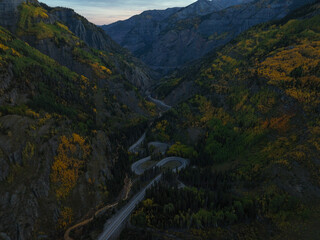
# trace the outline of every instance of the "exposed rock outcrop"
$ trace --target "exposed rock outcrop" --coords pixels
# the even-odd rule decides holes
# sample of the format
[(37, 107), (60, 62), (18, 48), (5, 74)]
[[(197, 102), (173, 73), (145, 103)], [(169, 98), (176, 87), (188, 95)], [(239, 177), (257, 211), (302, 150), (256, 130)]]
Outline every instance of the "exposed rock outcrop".
[[(153, 83), (151, 75), (153, 74), (148, 68), (148, 67), (139, 60), (134, 58), (128, 51), (124, 49), (110, 38), (102, 29), (91, 23), (86, 19), (75, 12), (71, 9), (63, 8), (50, 8), (44, 5), (43, 6), (48, 10), (52, 17), (59, 21), (63, 22), (74, 34), (82, 40), (89, 46), (93, 48), (105, 51), (110, 52), (115, 55), (119, 54), (125, 56), (127, 62), (135, 63), (132, 65), (128, 64), (124, 67), (122, 63), (115, 56), (113, 59), (115, 63), (119, 68), (123, 69), (127, 69), (125, 72), (125, 76), (132, 84), (140, 89), (144, 90), (150, 87)], [(53, 57), (55, 50), (51, 50), (52, 52), (51, 54), (49, 49), (55, 49), (51, 47), (49, 48), (46, 43), (44, 47), (48, 49), (44, 52), (50, 56), (57, 60), (57, 58)], [(66, 62), (71, 62), (62, 56), (61, 60), (65, 59)]]
[(25, 1), (26, 0), (0, 0), (0, 25), (1, 25), (10, 29), (13, 29), (15, 26), (19, 16), (18, 15), (18, 7), (21, 3)]
[(0, 0), (0, 25), (5, 27), (11, 30), (15, 30), (17, 21), (18, 21), (19, 17), (19, 13), (18, 8), (21, 3), (25, 2), (38, 3), (37, 0)]
[(49, 10), (52, 15), (58, 17), (56, 18), (66, 24), (71, 31), (77, 36), (84, 41), (90, 46), (100, 50), (111, 51), (121, 53), (126, 52), (108, 36), (106, 35), (104, 31), (99, 28), (95, 25), (91, 23), (86, 19), (78, 14), (72, 9), (64, 8), (51, 8), (50, 7), (42, 5)]

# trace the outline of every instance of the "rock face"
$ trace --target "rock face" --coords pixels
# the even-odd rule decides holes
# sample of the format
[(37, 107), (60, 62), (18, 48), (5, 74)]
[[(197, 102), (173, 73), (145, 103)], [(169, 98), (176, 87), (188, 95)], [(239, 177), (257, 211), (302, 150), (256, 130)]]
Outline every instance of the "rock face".
[(95, 25), (91, 23), (86, 19), (79, 15), (71, 9), (63, 8), (50, 8), (46, 6), (44, 7), (52, 11), (50, 11), (52, 15), (58, 17), (56, 18), (66, 24), (71, 31), (90, 46), (97, 49), (102, 50), (108, 51), (112, 50), (120, 53), (125, 51), (117, 44), (99, 28)]
[[(50, 13), (50, 18), (45, 21), (52, 23), (59, 21), (64, 23), (71, 31), (88, 45), (93, 48), (113, 53), (114, 54), (119, 54), (126, 57), (128, 62), (134, 63), (132, 67), (126, 66), (132, 69), (125, 73), (126, 78), (135, 86), (141, 89), (148, 89), (152, 84), (151, 71), (149, 71), (148, 67), (138, 60), (133, 57), (124, 49), (110, 38), (102, 29), (91, 23), (88, 20), (74, 12), (74, 10), (65, 8), (50, 8), (44, 4), (40, 4)], [(0, 25), (8, 29), (13, 32), (16, 32), (16, 28), (19, 17), (19, 13), (18, 8), (21, 3), (26, 2), (37, 4), (40, 3), (36, 0), (0, 0)], [(25, 39), (34, 47), (38, 48), (42, 52), (53, 58), (61, 64), (71, 68), (77, 72), (78, 71), (68, 64), (72, 64), (72, 57), (68, 56), (66, 49), (58, 49), (46, 41), (40, 42), (36, 42), (32, 39)], [(82, 66), (75, 66), (79, 69), (83, 69)], [(121, 63), (119, 61), (118, 66), (120, 67)]]
[[(30, 137), (24, 131), (34, 121), (25, 117), (15, 116), (0, 117), (0, 123), (3, 129), (10, 129), (14, 136), (19, 133), (22, 139), (10, 138), (1, 132), (0, 133), (0, 232), (4, 232), (0, 239), (3, 239), (4, 234), (9, 235), (8, 239), (19, 239), (23, 240), (32, 239), (35, 226), (40, 219), (45, 219), (40, 225), (43, 231), (50, 223), (53, 231), (56, 223), (60, 215), (59, 204), (53, 200), (50, 178), (51, 166), (56, 152), (58, 141), (57, 137), (53, 137), (46, 142), (40, 139), (49, 132), (50, 124), (45, 126), (46, 130), (35, 134), (39, 152), (35, 154), (34, 160), (22, 160), (22, 153), (25, 140)], [(93, 176), (103, 182), (109, 174), (109, 165), (112, 159), (106, 159), (107, 151), (111, 151), (110, 142), (103, 132), (99, 132), (93, 140), (93, 160), (88, 163), (86, 174), (92, 178)], [(77, 204), (81, 205), (75, 212), (77, 219), (85, 214), (88, 208), (92, 207), (93, 203), (97, 204), (102, 199), (97, 190), (95, 196), (88, 197), (88, 192), (85, 182), (85, 174), (79, 181), (78, 185), (74, 190), (71, 198), (76, 200)], [(15, 168), (23, 170), (23, 175), (17, 175)], [(55, 239), (52, 235), (51, 237), (42, 237), (45, 239)], [(14, 185), (9, 188), (9, 183), (12, 181)], [(10, 153), (7, 157), (6, 153)]]
[(23, 2), (37, 3), (37, 0), (0, 0), (0, 25), (5, 27), (11, 30), (14, 30), (19, 17), (18, 8), (19, 5)]
[[(135, 86), (143, 90), (149, 88), (153, 83), (151, 75), (153, 74), (148, 68), (148, 67), (139, 60), (133, 57), (128, 51), (124, 49), (110, 38), (102, 29), (91, 23), (86, 19), (75, 12), (71, 9), (63, 8), (50, 8), (42, 3), (43, 7), (47, 9), (50, 14), (52, 21), (59, 21), (66, 25), (70, 30), (72, 32), (89, 46), (96, 49), (110, 52), (115, 55), (119, 54), (126, 57), (127, 62), (134, 63), (131, 65), (127, 65), (125, 69), (131, 69), (124, 73), (128, 81), (129, 81)], [(48, 46), (51, 45), (47, 43), (43, 44), (39, 43), (35, 47), (64, 65), (72, 64), (72, 57), (70, 60), (68, 56), (61, 56), (65, 55), (66, 51), (59, 49), (55, 49), (54, 46)], [(122, 64), (114, 56), (114, 60), (119, 68), (123, 68)], [(75, 69), (76, 73), (79, 69)]]
[(244, 1), (238, 0), (225, 2), (221, 0), (212, 1), (204, 0), (200, 0), (184, 8), (176, 8), (159, 11), (148, 11), (124, 21), (121, 21), (102, 27), (114, 40), (124, 47), (127, 48), (148, 65), (154, 69), (165, 74), (193, 60), (198, 59), (214, 49), (225, 44), (238, 35), (252, 26), (275, 19), (280, 19), (288, 14), (292, 10), (306, 4), (314, 2), (314, 0), (270, 0)]
[(0, 25), (1, 25), (10, 29), (12, 29), (15, 25), (18, 19), (18, 13), (17, 8), (21, 3), (25, 1), (26, 0), (0, 0)]

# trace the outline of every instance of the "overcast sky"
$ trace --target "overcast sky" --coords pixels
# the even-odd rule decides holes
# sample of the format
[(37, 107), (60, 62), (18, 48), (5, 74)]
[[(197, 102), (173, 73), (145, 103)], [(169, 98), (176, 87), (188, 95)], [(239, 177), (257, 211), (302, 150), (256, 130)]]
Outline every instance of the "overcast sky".
[(39, 0), (52, 7), (60, 6), (64, 7), (68, 7), (74, 9), (78, 13), (82, 15), (92, 22), (93, 22), (99, 25), (112, 23), (118, 20), (123, 20), (140, 13), (145, 10), (158, 9), (165, 9), (171, 7), (179, 7), (186, 6), (197, 0), (194, 0), (132, 0)]

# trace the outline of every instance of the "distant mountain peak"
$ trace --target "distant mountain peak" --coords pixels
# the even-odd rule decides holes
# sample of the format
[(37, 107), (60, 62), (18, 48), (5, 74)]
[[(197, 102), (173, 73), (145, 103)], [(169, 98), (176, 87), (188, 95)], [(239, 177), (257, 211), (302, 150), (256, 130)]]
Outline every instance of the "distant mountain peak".
[(185, 18), (191, 16), (196, 16), (194, 15), (202, 16), (210, 13), (215, 12), (222, 10), (231, 6), (252, 2), (254, 0), (228, 0), (230, 1), (222, 0), (199, 0), (187, 6), (186, 7), (181, 9), (178, 14), (180, 18)]
[[(225, 44), (242, 32), (255, 25), (271, 20), (280, 19), (285, 16), (292, 10), (297, 8), (305, 4), (313, 2), (315, 0), (200, 0), (196, 1), (190, 5), (179, 9), (174, 9), (170, 12), (164, 11), (162, 17), (157, 18), (153, 17), (152, 21), (141, 14), (124, 21), (106, 26), (102, 27), (116, 42), (133, 52), (135, 55), (154, 69), (164, 74), (171, 72), (175, 69), (191, 61), (201, 57), (213, 50)], [(154, 11), (153, 16), (158, 12)]]

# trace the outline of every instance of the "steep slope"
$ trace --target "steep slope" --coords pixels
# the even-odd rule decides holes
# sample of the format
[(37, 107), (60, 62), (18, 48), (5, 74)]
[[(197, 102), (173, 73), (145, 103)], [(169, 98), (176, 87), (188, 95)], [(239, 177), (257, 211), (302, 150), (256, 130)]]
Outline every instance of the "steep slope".
[(96, 49), (109, 52), (110, 52), (118, 57), (113, 59), (113, 60), (121, 72), (123, 72), (127, 80), (140, 89), (144, 90), (150, 87), (153, 83), (152, 77), (154, 73), (148, 69), (148, 67), (139, 60), (135, 58), (128, 52), (117, 44), (100, 28), (93, 24), (89, 22), (84, 18), (76, 13), (72, 9), (60, 8), (51, 8), (44, 6), (52, 15), (57, 17), (59, 21), (65, 24), (70, 30), (72, 32), (82, 40), (89, 46)]
[[(164, 19), (159, 20), (154, 20), (152, 24), (148, 21), (152, 16), (145, 13), (125, 21), (121, 21), (107, 26), (103, 26), (103, 29), (116, 41), (121, 45), (130, 50), (137, 57), (154, 69), (164, 73), (170, 72), (186, 63), (203, 56), (212, 50), (225, 44), (242, 32), (254, 25), (274, 19), (280, 19), (286, 15), (291, 10), (314, 1), (310, 0), (305, 1), (299, 0), (290, 1), (284, 0), (267, 0), (246, 1), (239, 5), (235, 6), (221, 5), (221, 1), (211, 1), (201, 0), (185, 8), (175, 10), (176, 12)], [(240, 3), (240, 1), (231, 1), (229, 5)]]
[(52, 8), (42, 4), (42, 7), (48, 11), (48, 12), (54, 16), (60, 21), (67, 25), (71, 32), (72, 32), (82, 40), (89, 46), (101, 50), (121, 53), (125, 53), (124, 49), (123, 49), (117, 44), (107, 35), (99, 28), (95, 24), (91, 23), (86, 19), (78, 14), (72, 9), (64, 8), (56, 7), (58, 8)]
[(0, 22), (1, 26), (3, 26), (11, 30), (14, 30), (19, 19), (19, 15), (18, 6), (24, 1), (22, 0), (1, 0), (0, 3)]
[[(173, 176), (167, 176), (166, 181), (148, 192), (145, 200), (132, 216), (132, 222), (139, 227), (153, 227), (164, 233), (153, 231), (157, 236), (178, 236), (183, 239), (318, 239), (320, 234), (318, 226), (320, 218), (320, 150), (319, 146), (320, 122), (320, 3), (300, 9), (281, 21), (259, 25), (242, 34), (236, 39), (202, 61), (199, 69), (184, 73), (179, 80), (173, 79), (172, 82), (178, 82), (177, 89), (188, 82), (199, 90), (196, 94), (190, 94), (187, 101), (183, 101), (154, 124), (149, 137), (160, 140), (169, 139), (174, 143), (167, 154), (178, 155), (191, 159), (191, 167), (180, 173), (179, 178), (188, 188), (178, 189)], [(171, 230), (176, 228), (185, 230), (183, 235), (180, 231)]]
[[(139, 61), (133, 57), (113, 41), (99, 28), (82, 17), (70, 9), (60, 8), (50, 8), (43, 4), (41, 5), (36, 1), (28, 1), (29, 3), (44, 9), (35, 16), (30, 16), (23, 19), (19, 17), (21, 10), (24, 14), (28, 14), (33, 9), (19, 9), (18, 6), (25, 1), (21, 0), (17, 1), (0, 1), (0, 13), (1, 11), (0, 25), (5, 27), (16, 33), (42, 52), (48, 55), (64, 65), (71, 61), (68, 59), (62, 62), (65, 56), (64, 50), (61, 50), (57, 44), (50, 46), (51, 51), (48, 50), (48, 43), (52, 38), (52, 30), (45, 27), (60, 22), (67, 26), (69, 30), (81, 40), (85, 42), (87, 46), (113, 54), (112, 59), (117, 70), (122, 73), (124, 77), (137, 87), (143, 90), (148, 88), (152, 83), (151, 72)], [(42, 31), (42, 36), (35, 31)], [(48, 30), (51, 30), (51, 35), (44, 35), (48, 34)], [(24, 31), (19, 31), (19, 28), (24, 29)], [(40, 23), (44, 23), (45, 25), (40, 26)], [(33, 38), (36, 33), (36, 39)], [(62, 56), (59, 60), (58, 56)]]
[[(74, 33), (54, 14), (36, 1), (0, 1), (0, 22), (13, 32), (0, 26), (0, 238), (11, 239), (58, 239), (66, 228), (75, 221), (80, 219), (93, 209), (103, 206), (114, 200), (122, 188), (124, 179), (129, 171), (126, 148), (144, 128), (148, 120), (156, 113), (154, 105), (144, 100), (140, 93), (150, 82), (144, 71), (130, 62), (131, 57), (114, 43), (102, 32), (95, 32), (96, 28), (91, 24), (71, 11), (77, 17), (69, 22), (70, 26), (80, 17), (79, 27), (83, 23), (89, 24), (80, 32)], [(133, 77), (138, 74), (142, 75), (146, 85), (142, 81), (135, 86), (127, 76)], [(106, 48), (101, 50), (90, 47), (100, 43)], [(93, 43), (85, 39), (88, 35), (93, 36)], [(57, 11), (70, 11), (58, 9)], [(136, 87), (141, 83), (141, 88)]]
[[(137, 87), (142, 93), (152, 82), (149, 76), (145, 74), (144, 70), (134, 65), (126, 55), (121, 53), (121, 48), (114, 52), (114, 47), (109, 47), (109, 51), (100, 51), (89, 46), (74, 34), (73, 32), (51, 13), (37, 3), (23, 3), (19, 9), (20, 17), (15, 32), (18, 36), (43, 53), (54, 59), (61, 64), (80, 74), (90, 78), (94, 78), (98, 80), (100, 86), (108, 85), (111, 90), (116, 89), (114, 92), (118, 99), (123, 100), (123, 104), (128, 105), (133, 111), (139, 111), (138, 104), (139, 98), (133, 90)], [(132, 92), (130, 98), (125, 98), (126, 88), (131, 85)], [(71, 19), (71, 26), (73, 19), (78, 19), (77, 14), (76, 17)], [(52, 11), (56, 12), (54, 8)], [(82, 17), (81, 21), (84, 21)]]

